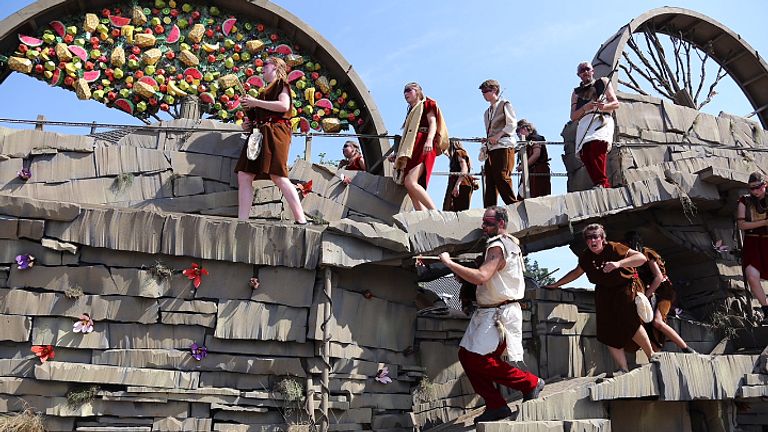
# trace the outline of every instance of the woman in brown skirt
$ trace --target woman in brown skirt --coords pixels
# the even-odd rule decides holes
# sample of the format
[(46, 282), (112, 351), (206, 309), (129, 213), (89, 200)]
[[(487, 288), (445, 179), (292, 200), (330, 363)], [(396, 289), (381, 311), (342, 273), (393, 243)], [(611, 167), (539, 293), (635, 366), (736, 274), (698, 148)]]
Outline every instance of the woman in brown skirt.
[(635, 231), (630, 231), (625, 234), (625, 244), (634, 250), (641, 252), (647, 259), (646, 263), (637, 267), (637, 272), (640, 279), (646, 287), (646, 294), (649, 299), (655, 296), (654, 318), (652, 322), (652, 330), (649, 335), (654, 345), (660, 350), (667, 338), (678, 346), (683, 353), (696, 353), (667, 322), (667, 316), (676, 298), (675, 290), (667, 274), (664, 259), (654, 250), (645, 246), (639, 233)]
[(597, 328), (597, 339), (608, 347), (610, 353), (619, 368), (618, 372), (628, 372), (625, 348), (637, 349), (633, 342), (641, 347), (649, 359), (653, 353), (648, 335), (643, 327), (634, 302), (635, 290), (642, 290), (642, 286), (636, 276), (635, 267), (643, 264), (647, 261), (644, 255), (620, 243), (606, 241), (605, 229), (599, 224), (590, 224), (582, 231), (588, 247), (579, 256), (578, 265), (561, 279), (545, 288), (553, 289), (575, 280), (586, 272), (589, 281), (595, 284), (595, 297)]
[(250, 131), (257, 126), (263, 135), (262, 149), (256, 160), (249, 160), (246, 155), (248, 145), (244, 146), (235, 168), (237, 174), (239, 191), (238, 196), (238, 216), (240, 220), (247, 220), (253, 200), (253, 181), (257, 179), (271, 179), (284, 195), (297, 224), (303, 225), (307, 223), (297, 191), (288, 178), (288, 170), (287, 163), (291, 140), (290, 110), (291, 104), (291, 96), (287, 78), (286, 64), (283, 60), (275, 57), (268, 57), (262, 68), (264, 79), (270, 83), (258, 98), (247, 96), (241, 102), (247, 109), (248, 120), (243, 123), (243, 130)]
[(768, 325), (768, 300), (760, 283), (761, 279), (768, 279), (768, 196), (765, 191), (767, 183), (764, 175), (757, 171), (750, 174), (748, 181), (749, 194), (740, 197), (737, 206), (737, 218), (738, 228), (743, 231), (744, 237), (741, 261), (744, 273), (751, 291), (761, 306), (763, 313), (763, 323)]

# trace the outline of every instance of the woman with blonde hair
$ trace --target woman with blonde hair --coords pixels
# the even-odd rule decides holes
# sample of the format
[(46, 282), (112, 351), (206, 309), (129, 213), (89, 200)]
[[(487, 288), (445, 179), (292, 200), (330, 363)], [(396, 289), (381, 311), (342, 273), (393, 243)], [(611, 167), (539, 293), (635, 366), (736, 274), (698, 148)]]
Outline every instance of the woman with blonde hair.
[(404, 97), (408, 105), (407, 115), (403, 125), (403, 134), (394, 159), (395, 164), (396, 182), (402, 182), (406, 189), (415, 210), (433, 210), (437, 208), (426, 190), (432, 171), (436, 156), (444, 152), (448, 146), (448, 132), (440, 110), (436, 103), (433, 99), (425, 97), (421, 86), (416, 82), (407, 83), (404, 89)]
[(247, 119), (243, 124), (243, 129), (248, 132), (257, 127), (263, 136), (261, 151), (254, 161), (247, 158), (247, 143), (243, 148), (235, 169), (238, 181), (238, 216), (240, 220), (248, 220), (254, 192), (253, 181), (257, 179), (271, 179), (284, 195), (297, 225), (306, 225), (307, 221), (296, 189), (288, 178), (288, 170), (287, 163), (291, 140), (290, 110), (291, 106), (291, 94), (287, 79), (287, 66), (281, 58), (269, 57), (264, 62), (262, 71), (264, 79), (269, 83), (264, 92), (256, 98), (247, 96), (242, 99), (242, 103), (247, 109)]

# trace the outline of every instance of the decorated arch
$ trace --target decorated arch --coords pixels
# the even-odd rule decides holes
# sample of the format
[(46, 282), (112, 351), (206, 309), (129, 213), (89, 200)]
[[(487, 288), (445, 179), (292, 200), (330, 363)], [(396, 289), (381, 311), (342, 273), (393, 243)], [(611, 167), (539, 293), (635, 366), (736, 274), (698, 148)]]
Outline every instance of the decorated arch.
[[(664, 34), (689, 43), (703, 52), (705, 56), (717, 62), (722, 71), (730, 75), (743, 92), (754, 109), (753, 113), (758, 116), (763, 127), (768, 129), (768, 65), (751, 46), (733, 31), (717, 21), (697, 12), (681, 8), (665, 7), (651, 10), (630, 21), (602, 45), (592, 61), (598, 76), (608, 76), (614, 68), (618, 68), (626, 47), (630, 44), (633, 34), (645, 32)], [(618, 87), (619, 73), (611, 75), (614, 87)], [(664, 67), (662, 59), (650, 59), (657, 61)], [(683, 99), (690, 100), (690, 94)], [(656, 40), (651, 39), (653, 44)]]
[[(97, 101), (148, 122), (165, 112), (172, 117), (179, 117), (181, 100), (189, 96), (199, 97), (201, 111), (211, 118), (227, 122), (240, 122), (245, 114), (239, 100), (247, 94), (256, 95), (266, 87), (261, 73), (263, 61), (273, 55), (284, 59), (291, 69), (288, 76), (292, 91), (292, 124), (295, 132), (328, 132), (353, 131), (363, 134), (383, 134), (385, 129), (376, 106), (355, 70), (327, 40), (287, 11), (267, 1), (230, 0), (207, 2), (176, 0), (101, 1), (41, 0), (12, 15), (0, 23), (1, 82), (12, 72), (23, 73), (49, 84), (75, 92), (80, 99)], [(364, 140), (362, 144), (367, 157), (375, 160), (383, 153), (384, 141)]]

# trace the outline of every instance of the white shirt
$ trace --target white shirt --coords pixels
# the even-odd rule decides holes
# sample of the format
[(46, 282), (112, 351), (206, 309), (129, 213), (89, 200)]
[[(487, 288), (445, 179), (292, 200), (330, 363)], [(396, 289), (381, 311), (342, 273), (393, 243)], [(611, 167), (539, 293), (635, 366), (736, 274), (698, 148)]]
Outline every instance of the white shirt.
[[(519, 361), (523, 360), (522, 335), (522, 311), (519, 303), (515, 302), (495, 308), (478, 308), (473, 315), (461, 341), (460, 346), (471, 352), (482, 355), (488, 354), (496, 350), (501, 342), (499, 331), (496, 326), (497, 319), (505, 327), (509, 335), (506, 350), (510, 361)], [(477, 293), (477, 301), (479, 306), (496, 304), (509, 300), (523, 299), (525, 287), (523, 275), (523, 263), (521, 251), (513, 236), (507, 235), (502, 235), (489, 239), (486, 248), (486, 254), (491, 247), (501, 247), (505, 260), (505, 266), (494, 274), (485, 284), (478, 286)]]
[(614, 135), (615, 126), (613, 118), (611, 114), (602, 114), (588, 113), (580, 119), (577, 126), (576, 145), (575, 154), (580, 158), (579, 154), (583, 147), (584, 143), (597, 140), (608, 142), (607, 152), (610, 152)]

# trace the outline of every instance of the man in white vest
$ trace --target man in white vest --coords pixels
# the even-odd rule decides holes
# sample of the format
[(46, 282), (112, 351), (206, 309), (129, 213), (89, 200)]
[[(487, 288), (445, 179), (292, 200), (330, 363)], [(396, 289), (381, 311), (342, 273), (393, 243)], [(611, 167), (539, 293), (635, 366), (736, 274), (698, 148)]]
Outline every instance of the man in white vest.
[(522, 253), (517, 239), (506, 232), (508, 218), (506, 207), (492, 206), (485, 211), (481, 228), (488, 238), (483, 264), (477, 270), (454, 262), (446, 252), (440, 254), (440, 260), (456, 275), (466, 281), (477, 285), (477, 309), (473, 314), (460, 345), (458, 357), (475, 391), (485, 400), (486, 406), (485, 412), (475, 419), (475, 423), (501, 420), (513, 414), (494, 382), (522, 392), (524, 401), (537, 398), (545, 385), (545, 381), (529, 372), (517, 368), (503, 360), (501, 356), (506, 356), (508, 361), (523, 361), (522, 332), (522, 312), (519, 302), (523, 297), (525, 288)]

